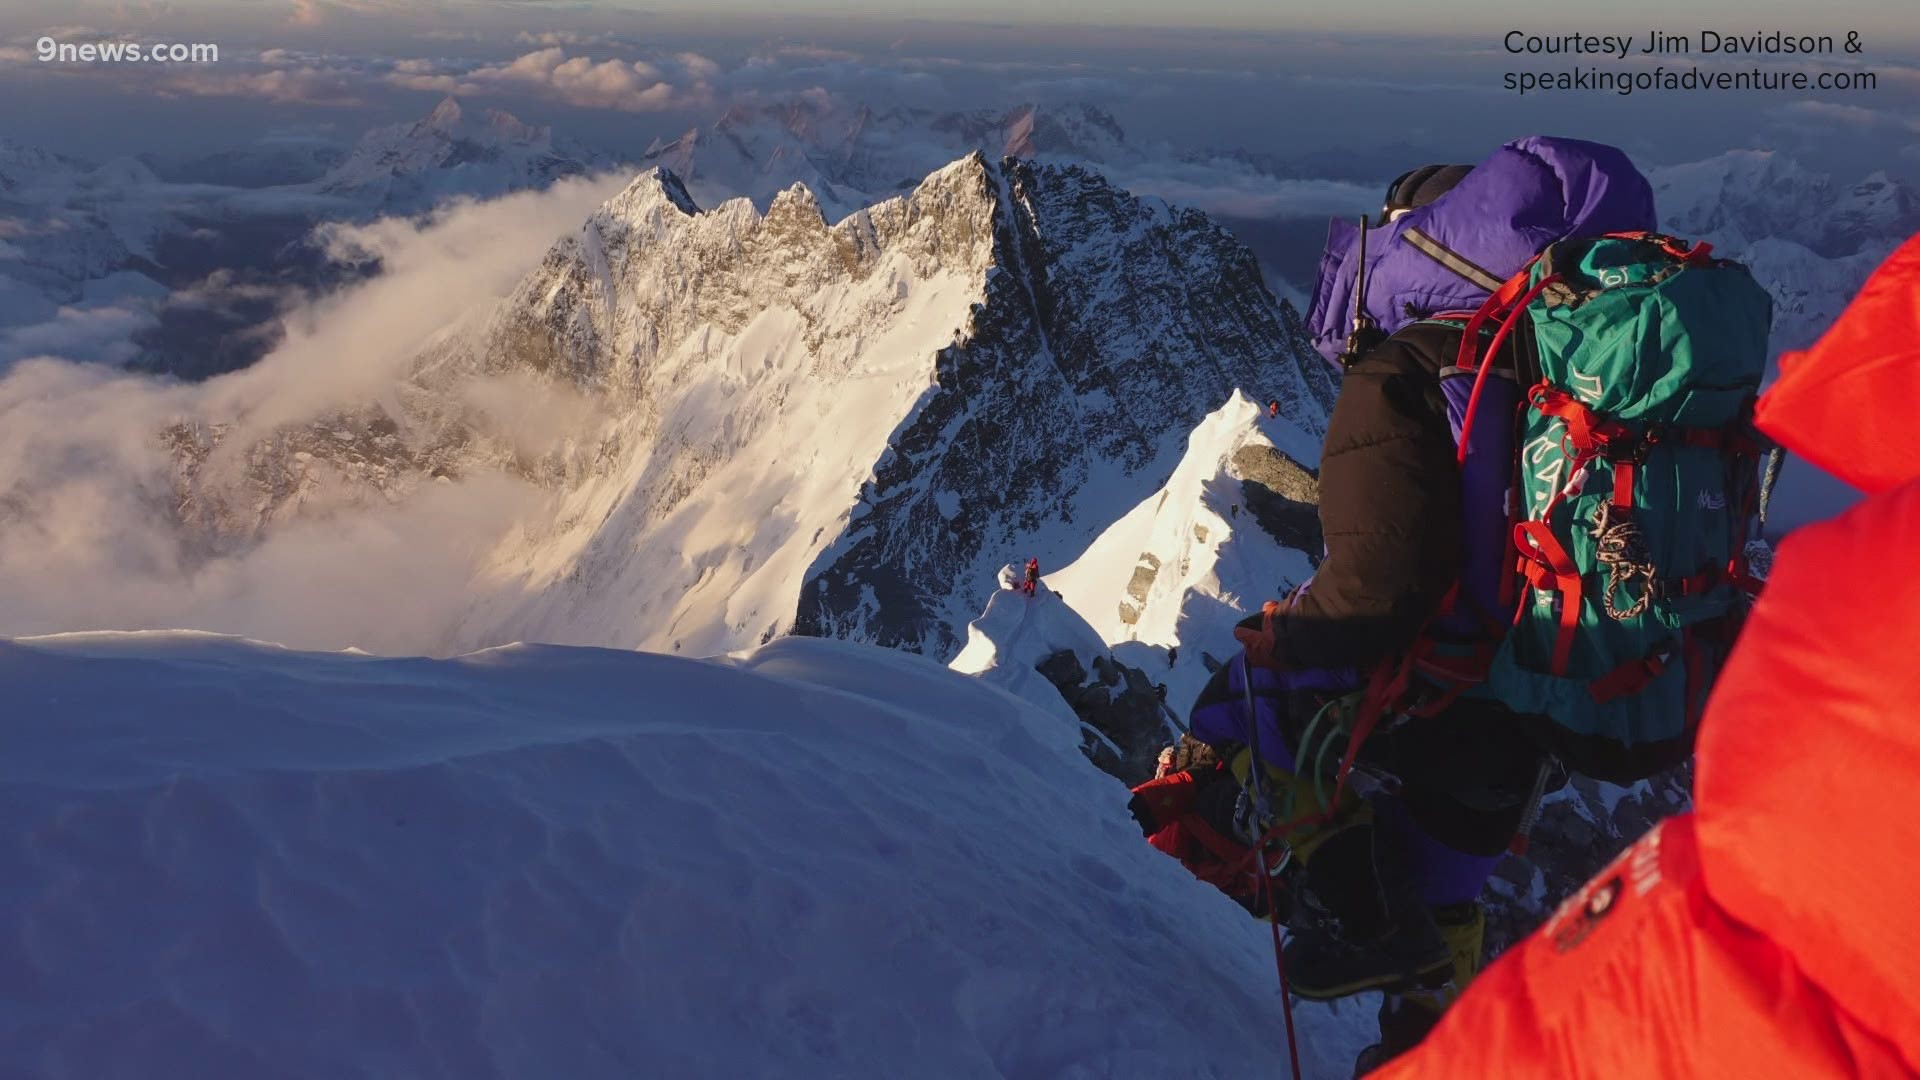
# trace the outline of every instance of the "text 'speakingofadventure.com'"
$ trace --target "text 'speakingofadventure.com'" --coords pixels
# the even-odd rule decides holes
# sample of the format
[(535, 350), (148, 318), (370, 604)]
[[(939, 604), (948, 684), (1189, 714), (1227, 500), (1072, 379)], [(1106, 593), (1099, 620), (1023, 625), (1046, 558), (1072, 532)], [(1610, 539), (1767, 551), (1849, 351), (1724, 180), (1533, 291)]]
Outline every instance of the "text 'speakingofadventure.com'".
[[(1879, 83), (1875, 72), (1852, 66), (1809, 68), (1807, 58), (1832, 57), (1842, 66), (1865, 50), (1858, 31), (1847, 31), (1843, 36), (1779, 32), (1727, 33), (1707, 30), (1678, 34), (1655, 30), (1621, 34), (1571, 33), (1539, 34), (1513, 29), (1501, 38), (1504, 51), (1517, 57), (1573, 57), (1592, 61), (1575, 67), (1514, 69), (1504, 72), (1503, 88), (1522, 94), (1546, 91), (1589, 91), (1624, 95), (1647, 91), (1749, 91), (1800, 92), (1876, 90)], [(1687, 55), (1707, 58), (1704, 65), (1672, 62)], [(1725, 62), (1745, 57), (1756, 58), (1750, 66), (1733, 66)], [(1650, 58), (1660, 62), (1647, 67)]]

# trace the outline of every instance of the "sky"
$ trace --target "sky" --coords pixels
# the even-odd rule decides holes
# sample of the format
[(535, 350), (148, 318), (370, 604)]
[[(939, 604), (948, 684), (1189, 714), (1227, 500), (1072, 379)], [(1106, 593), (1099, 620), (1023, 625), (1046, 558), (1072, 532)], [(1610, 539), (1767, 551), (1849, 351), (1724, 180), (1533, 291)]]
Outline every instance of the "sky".
[[(1615, 142), (1651, 160), (1682, 160), (1734, 144), (1814, 152), (1843, 172), (1909, 168), (1920, 104), (1920, 48), (1895, 40), (1905, 0), (1837, 0), (1783, 21), (1744, 15), (1731, 0), (1693, 4), (1683, 25), (1648, 0), (1629, 0), (1575, 22), (1537, 17), (1525, 33), (1643, 34), (1651, 27), (1692, 34), (1702, 25), (1843, 35), (1863, 27), (1864, 53), (1798, 62), (1806, 71), (1873, 69), (1879, 87), (1852, 93), (1681, 92), (1516, 94), (1501, 85), (1509, 71), (1580, 66), (1589, 58), (1517, 58), (1501, 46), (1513, 7), (1485, 2), (1440, 6), (1396, 0), (1307, 5), (1247, 0), (1060, 0), (1044, 5), (981, 0), (947, 6), (867, 0), (619, 0), (11, 0), (0, 6), (0, 91), (11, 104), (0, 135), (93, 159), (164, 149), (182, 153), (298, 132), (349, 142), (368, 127), (424, 115), (450, 86), (465, 97), (594, 138), (644, 143), (711, 120), (730, 104), (818, 89), (878, 107), (982, 108), (1031, 101), (1091, 100), (1116, 113), (1132, 134), (1272, 154), (1424, 147), (1470, 157), (1517, 135), (1557, 130)], [(214, 42), (224, 49), (220, 63), (144, 71), (123, 66), (39, 64), (33, 53), (39, 37), (64, 41)], [(1751, 67), (1751, 61), (1694, 57), (1708, 69)]]
[[(511, 16), (539, 13), (568, 18), (714, 17), (749, 13), (761, 22), (825, 18), (899, 23), (909, 21), (1053, 23), (1073, 25), (1217, 27), (1238, 30), (1355, 30), (1459, 33), (1520, 27), (1543, 31), (1598, 31), (1666, 24), (1681, 27), (1833, 33), (1853, 29), (1878, 35), (1917, 34), (1908, 0), (1844, 0), (1759, 16), (1744, 0), (1701, 0), (1687, 5), (1685, 18), (1676, 20), (1671, 0), (1618, 0), (1571, 24), (1550, 17), (1544, 8), (1529, 9), (1499, 0), (1458, 0), (1444, 5), (1427, 0), (1355, 0), (1345, 3), (1303, 3), (1298, 0), (1108, 0), (1050, 0), (1045, 4), (1008, 0), (968, 0), (963, 4), (921, 0), (618, 0), (307, 0), (298, 4), (266, 0), (149, 0), (124, 5), (133, 10), (206, 15), (229, 20), (271, 19), (275, 7), (331, 8), (346, 16), (470, 17), (489, 9)], [(40, 4), (41, 8), (72, 10), (76, 3)], [(34, 0), (21, 0), (15, 7), (34, 6)]]

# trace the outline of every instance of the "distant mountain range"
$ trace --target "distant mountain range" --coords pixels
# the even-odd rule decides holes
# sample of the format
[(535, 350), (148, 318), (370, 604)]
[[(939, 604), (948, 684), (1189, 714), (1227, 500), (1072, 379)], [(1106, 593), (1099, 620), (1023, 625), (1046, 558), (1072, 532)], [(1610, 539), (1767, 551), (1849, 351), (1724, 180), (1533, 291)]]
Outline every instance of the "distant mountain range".
[[(458, 196), (490, 197), (632, 162), (670, 169), (703, 207), (744, 195), (763, 211), (796, 182), (808, 186), (829, 222), (913, 189), (928, 173), (969, 152), (1093, 168), (1127, 190), (1201, 204), (1255, 250), (1270, 288), (1299, 302), (1309, 289), (1324, 221), (1299, 209), (1273, 214), (1219, 192), (1265, 192), (1312, 179), (1349, 184), (1356, 211), (1371, 208), (1373, 181), (1358, 169), (1397, 158), (1390, 154), (1303, 157), (1137, 143), (1110, 112), (1086, 103), (948, 112), (868, 108), (814, 93), (775, 103), (730, 107), (712, 122), (638, 148), (598, 149), (498, 111), (477, 112), (448, 97), (420, 120), (371, 130), (346, 150), (309, 139), (281, 139), (194, 160), (124, 159), (96, 167), (0, 140), (0, 207), (12, 220), (0, 263), (0, 364), (73, 343), (60, 311), (108, 313), (94, 322), (122, 329), (81, 356), (200, 376), (247, 364), (271, 343), (277, 297), (325, 286), (358, 268), (331, 266), (302, 240), (313, 222), (420, 212)], [(1875, 262), (1900, 238), (1920, 228), (1915, 196), (1883, 173), (1849, 183), (1768, 151), (1735, 150), (1703, 161), (1651, 170), (1667, 229), (1708, 239), (1753, 266), (1778, 303), (1777, 348), (1805, 344), (1830, 320)], [(190, 307), (168, 301), (168, 294), (210, 278)], [(1346, 205), (1337, 183), (1322, 198)]]

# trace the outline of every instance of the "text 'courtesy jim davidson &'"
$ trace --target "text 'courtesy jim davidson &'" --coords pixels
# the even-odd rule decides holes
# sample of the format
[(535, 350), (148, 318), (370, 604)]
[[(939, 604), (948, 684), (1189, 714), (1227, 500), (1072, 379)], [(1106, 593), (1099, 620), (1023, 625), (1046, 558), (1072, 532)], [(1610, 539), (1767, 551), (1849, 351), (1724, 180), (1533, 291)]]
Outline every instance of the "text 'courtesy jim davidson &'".
[(1622, 33), (1540, 33), (1514, 28), (1503, 35), (1500, 47), (1516, 61), (1503, 75), (1503, 88), (1523, 95), (1549, 91), (1588, 91), (1624, 95), (1646, 91), (1761, 91), (1784, 92), (1855, 91), (1877, 89), (1877, 74), (1858, 65), (1865, 48), (1858, 30), (1835, 35), (1772, 31), (1730, 32), (1703, 30), (1677, 32), (1655, 29)]

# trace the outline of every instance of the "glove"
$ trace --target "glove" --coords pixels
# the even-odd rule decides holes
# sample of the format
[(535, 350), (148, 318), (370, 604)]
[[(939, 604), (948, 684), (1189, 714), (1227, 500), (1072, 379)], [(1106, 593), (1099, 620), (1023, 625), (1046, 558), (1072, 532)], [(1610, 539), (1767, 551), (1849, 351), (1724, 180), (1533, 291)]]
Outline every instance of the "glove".
[(1251, 666), (1277, 671), (1284, 669), (1280, 654), (1277, 622), (1283, 609), (1278, 601), (1269, 601), (1264, 604), (1260, 615), (1250, 617), (1237, 625), (1233, 633), (1241, 645)]

